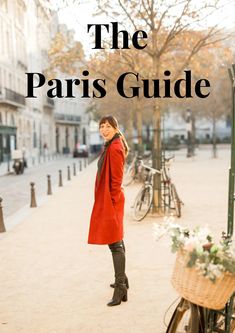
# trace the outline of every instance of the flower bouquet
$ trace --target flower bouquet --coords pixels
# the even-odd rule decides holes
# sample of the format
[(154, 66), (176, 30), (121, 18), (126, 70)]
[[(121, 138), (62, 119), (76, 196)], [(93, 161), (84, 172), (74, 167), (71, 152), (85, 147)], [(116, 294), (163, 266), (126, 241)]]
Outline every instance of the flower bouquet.
[(235, 250), (232, 246), (232, 240), (224, 236), (218, 243), (215, 242), (211, 233), (208, 227), (198, 227), (193, 230), (191, 230), (175, 223), (172, 218), (168, 218), (160, 225), (154, 223), (155, 234), (158, 240), (165, 234), (170, 235), (172, 252), (177, 252), (177, 256), (171, 280), (174, 287), (181, 296), (193, 303), (212, 309), (220, 309), (224, 307), (229, 298), (235, 290)]

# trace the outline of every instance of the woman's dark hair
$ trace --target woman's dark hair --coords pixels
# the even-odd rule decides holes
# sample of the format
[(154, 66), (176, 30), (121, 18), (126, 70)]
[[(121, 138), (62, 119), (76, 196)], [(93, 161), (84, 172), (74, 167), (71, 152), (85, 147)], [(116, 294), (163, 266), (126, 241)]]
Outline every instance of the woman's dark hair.
[(99, 123), (99, 129), (101, 125), (107, 122), (115, 129), (116, 129), (118, 133), (119, 133), (124, 146), (125, 153), (125, 157), (127, 157), (129, 150), (129, 148), (126, 140), (124, 136), (120, 130), (118, 126), (118, 122), (116, 118), (114, 116), (110, 115), (107, 115), (102, 117)]

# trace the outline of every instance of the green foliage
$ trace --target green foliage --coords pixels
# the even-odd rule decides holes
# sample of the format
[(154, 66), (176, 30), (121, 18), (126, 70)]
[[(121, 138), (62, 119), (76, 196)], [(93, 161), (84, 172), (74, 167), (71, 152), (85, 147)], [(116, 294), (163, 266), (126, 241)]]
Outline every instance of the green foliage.
[(199, 273), (208, 278), (215, 283), (217, 277), (218, 277), (225, 272), (230, 273), (235, 275), (235, 250), (232, 246), (232, 240), (228, 238), (223, 237), (218, 244), (215, 243), (209, 229), (207, 228), (198, 227), (193, 230), (190, 230), (174, 223), (170, 221), (161, 226), (156, 227), (158, 233), (160, 233), (162, 237), (164, 228), (166, 233), (171, 237), (171, 248), (172, 252), (183, 251), (188, 257), (187, 267), (195, 267)]

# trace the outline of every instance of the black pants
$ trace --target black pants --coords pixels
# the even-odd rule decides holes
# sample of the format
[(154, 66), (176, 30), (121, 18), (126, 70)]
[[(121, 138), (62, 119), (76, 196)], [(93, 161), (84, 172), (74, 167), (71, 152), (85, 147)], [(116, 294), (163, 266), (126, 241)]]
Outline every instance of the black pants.
[(115, 276), (115, 283), (118, 284), (124, 284), (126, 275), (125, 274), (125, 246), (123, 240), (116, 242), (108, 245), (111, 251), (112, 255), (114, 268)]

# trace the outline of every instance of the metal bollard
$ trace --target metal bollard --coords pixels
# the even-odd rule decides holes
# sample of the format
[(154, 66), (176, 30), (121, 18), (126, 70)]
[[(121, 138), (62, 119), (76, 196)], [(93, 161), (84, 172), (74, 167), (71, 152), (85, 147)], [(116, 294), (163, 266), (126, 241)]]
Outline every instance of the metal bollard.
[(73, 175), (76, 176), (76, 163), (73, 163)]
[(82, 170), (82, 162), (83, 161), (79, 160), (79, 167), (80, 173)]
[(4, 223), (3, 215), (2, 206), (2, 200), (3, 200), (0, 196), (0, 232), (4, 232), (6, 231)]
[(63, 171), (59, 170), (59, 187), (62, 187), (63, 186), (62, 177), (62, 172)]
[(31, 200), (30, 207), (32, 208), (37, 207), (35, 195), (35, 189), (34, 187), (35, 183), (33, 182), (30, 183), (31, 187)]
[(51, 180), (50, 175), (47, 175), (47, 176), (48, 181), (47, 179), (48, 186), (47, 195), (52, 195)]
[(70, 166), (67, 166), (68, 172), (67, 176), (69, 177), (67, 178), (69, 182), (71, 179)]

